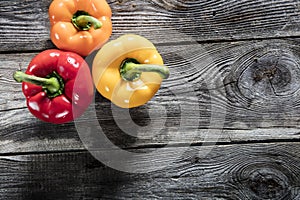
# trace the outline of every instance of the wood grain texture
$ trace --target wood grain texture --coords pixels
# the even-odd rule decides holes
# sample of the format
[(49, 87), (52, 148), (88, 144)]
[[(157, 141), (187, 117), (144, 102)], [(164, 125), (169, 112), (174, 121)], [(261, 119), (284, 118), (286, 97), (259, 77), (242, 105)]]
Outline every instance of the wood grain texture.
[[(5, 156), (0, 157), (0, 176), (1, 184), (0, 199), (64, 199), (163, 199), (230, 199), (235, 200), (244, 199), (259, 200), (263, 199), (282, 200), (291, 200), (299, 198), (300, 182), (299, 176), (300, 170), (299, 158), (300, 152), (299, 143), (289, 144), (285, 143), (266, 144), (215, 146), (206, 156), (200, 155), (206, 147), (192, 147), (174, 162), (170, 159), (178, 148), (165, 149), (164, 154), (148, 157), (144, 156), (141, 152), (140, 160), (133, 165), (138, 168), (149, 160), (153, 161), (153, 170), (161, 162), (170, 161), (169, 166), (163, 169), (149, 173), (127, 173), (115, 170), (105, 166), (86, 152)], [(129, 164), (134, 161), (128, 160), (124, 165)], [(111, 154), (109, 151), (104, 153)]]
[[(117, 126), (114, 119), (104, 119), (108, 116), (95, 120), (102, 129), (101, 133), (95, 125), (92, 118), (82, 118), (77, 124), (71, 123), (60, 125), (49, 124), (42, 122), (30, 115), (26, 109), (23, 110), (7, 111), (5, 116), (0, 118), (2, 128), (0, 134), (1, 138), (0, 145), (0, 155), (24, 153), (47, 152), (82, 150), (86, 149), (86, 145), (95, 140), (95, 134), (102, 134), (108, 138), (116, 147), (120, 147), (126, 149), (144, 148), (156, 146), (162, 146), (166, 145), (173, 146), (180, 146), (208, 144), (212, 143), (225, 144), (265, 142), (271, 142), (290, 141), (292, 142), (299, 141), (299, 129), (286, 127), (276, 128), (271, 127), (267, 128), (241, 129), (238, 122), (233, 124), (237, 127), (218, 129), (207, 129), (201, 128), (197, 129), (197, 124), (186, 130), (180, 130), (180, 125), (169, 123), (162, 130), (154, 129), (143, 131), (143, 126), (131, 132), (124, 130)], [(144, 124), (151, 119), (134, 112), (132, 116), (135, 122), (139, 124)], [(106, 150), (107, 146), (100, 142), (90, 148)], [(121, 118), (119, 115), (119, 120), (126, 121), (131, 121), (127, 118)], [(85, 139), (83, 144), (81, 139)], [(162, 120), (160, 118), (155, 120)]]
[[(134, 33), (142, 35), (148, 38), (156, 44), (175, 42), (192, 42), (199, 41), (204, 42), (213, 41), (236, 40), (242, 40), (262, 38), (297, 37), (300, 33), (299, 27), (300, 19), (300, 4), (298, 0), (280, 0), (276, 1), (262, 0), (247, 1), (225, 0), (211, 0), (207, 1), (197, 0), (181, 1), (159, 0), (141, 0), (137, 1), (119, 0), (118, 1), (110, 0), (109, 3), (113, 12), (113, 32), (112, 39), (127, 33)], [(0, 51), (13, 52), (40, 50), (54, 47), (50, 40), (49, 33), (49, 22), (47, 13), (51, 0), (43, 0), (39, 1), (31, 0), (24, 1), (20, 0), (2, 0), (0, 7)]]
[(19, 0), (5, 1), (2, 0), (0, 6), (0, 25), (1, 29), (0, 34), (1, 47), (1, 51), (7, 51), (11, 52), (16, 51), (30, 51), (39, 49), (44, 49), (53, 46), (50, 41), (49, 32), (49, 24), (47, 16), (48, 8), (50, 4), (51, 0), (46, 0), (36, 1), (32, 0), (26, 1)]
[[(284, 140), (299, 140), (299, 89), (300, 55), (299, 40), (265, 40), (261, 41), (250, 41), (214, 44), (195, 44), (171, 46), (159, 45), (158, 47), (171, 71), (171, 77), (165, 81), (156, 96), (147, 104), (138, 108), (127, 110), (117, 108), (95, 91), (95, 101), (83, 116), (76, 122), (86, 130), (97, 130), (97, 126), (101, 127), (104, 134), (117, 145), (123, 148), (134, 148), (148, 146), (169, 144), (173, 145), (198, 144), (204, 142), (235, 143), (246, 142)], [(25, 54), (1, 54), (0, 58), (4, 64), (1, 68), (1, 114), (0, 118), (1, 132), (0, 153), (19, 152), (56, 151), (79, 149), (84, 149), (78, 135), (79, 128), (73, 123), (61, 125), (53, 125), (44, 123), (33, 117), (27, 109), (20, 84), (14, 84), (11, 75), (18, 65), (26, 66), (35, 53)], [(93, 57), (88, 57), (86, 62), (91, 63)]]
[[(145, 36), (155, 44), (172, 72), (170, 78), (164, 82), (155, 97), (146, 105), (129, 110), (117, 108), (95, 91), (94, 101), (85, 114), (74, 122), (58, 125), (41, 122), (30, 114), (26, 107), (20, 84), (13, 81), (11, 74), (20, 67), (24, 70), (33, 56), (45, 49), (54, 48), (49, 36), (48, 8), (52, 0), (0, 0), (0, 199), (10, 200), (21, 199), (55, 199), (59, 200), (76, 199), (175, 199), (260, 200), (264, 199), (281, 200), (289, 200), (300, 199), (300, 113), (299, 109), (300, 85), (300, 0), (294, 0), (239, 0), (139, 0), (135, 1), (123, 0), (108, 0), (113, 12), (113, 40), (124, 33), (135, 33)], [(90, 65), (94, 55), (90, 55), (86, 59)], [(149, 173), (127, 173), (128, 171), (141, 172), (149, 170)], [(101, 157), (101, 162), (92, 156)], [(121, 171), (111, 168), (113, 166), (118, 167)]]

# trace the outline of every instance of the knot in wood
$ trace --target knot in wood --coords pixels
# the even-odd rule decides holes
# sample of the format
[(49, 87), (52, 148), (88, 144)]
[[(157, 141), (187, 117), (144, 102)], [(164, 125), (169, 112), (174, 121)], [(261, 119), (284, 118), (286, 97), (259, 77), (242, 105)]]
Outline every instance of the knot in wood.
[(284, 174), (281, 167), (276, 165), (272, 163), (267, 164), (262, 161), (256, 161), (252, 163), (243, 163), (238, 167), (233, 175), (233, 180), (235, 185), (241, 193), (243, 199), (253, 199), (258, 200), (267, 199), (278, 200), (289, 199), (293, 196), (291, 190), (289, 177)]
[(249, 58), (243, 67), (243, 71), (240, 72), (238, 79), (238, 87), (243, 95), (249, 99), (260, 98), (267, 99), (271, 99), (292, 96), (299, 88), (300, 79), (299, 78), (300, 73), (299, 60), (290, 52), (281, 52), (279, 53), (269, 52), (264, 55), (258, 58)]
[(298, 101), (298, 97), (300, 89), (300, 61), (297, 50), (287, 47), (282, 47), (278, 46), (275, 48), (270, 49), (266, 46), (257, 49), (253, 48), (246, 52), (236, 60), (232, 67), (231, 73), (227, 75), (226, 79), (224, 82), (227, 95), (230, 101), (255, 109), (259, 109), (261, 111), (265, 109), (266, 112), (277, 112), (278, 108), (278, 105), (285, 105), (289, 102), (293, 102)]
[(255, 171), (249, 175), (248, 180), (248, 184), (249, 188), (255, 195), (256, 196), (262, 199), (282, 199), (282, 197), (284, 197), (289, 196), (289, 192), (288, 187), (287, 178), (285, 175), (278, 171), (273, 169), (260, 169), (256, 171)]

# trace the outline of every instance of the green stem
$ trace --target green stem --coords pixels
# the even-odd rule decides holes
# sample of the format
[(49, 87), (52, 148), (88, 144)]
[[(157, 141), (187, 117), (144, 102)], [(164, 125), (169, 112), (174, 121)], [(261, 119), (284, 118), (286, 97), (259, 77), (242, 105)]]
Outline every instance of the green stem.
[(138, 63), (137, 60), (131, 58), (127, 58), (129, 59), (124, 60), (122, 64), (121, 63), (120, 72), (121, 76), (124, 80), (131, 81), (137, 80), (140, 76), (142, 72), (153, 72), (158, 73), (161, 77), (162, 79), (166, 79), (169, 77), (170, 71), (169, 73), (169, 68), (163, 65), (143, 64)]
[(73, 25), (79, 30), (85, 30), (83, 31), (90, 30), (91, 26), (95, 27), (94, 28), (94, 29), (98, 29), (102, 27), (102, 23), (97, 19), (94, 17), (89, 15), (87, 12), (83, 11), (77, 11), (73, 16), (71, 22), (72, 20)]
[(20, 71), (16, 71), (13, 76), (14, 79), (18, 82), (26, 82), (34, 84), (42, 87), (46, 93), (47, 93), (48, 97), (52, 98), (57, 96), (63, 93), (64, 85), (61, 77), (55, 72), (49, 75), (49, 78), (43, 78), (32, 75), (29, 75), (25, 73)]

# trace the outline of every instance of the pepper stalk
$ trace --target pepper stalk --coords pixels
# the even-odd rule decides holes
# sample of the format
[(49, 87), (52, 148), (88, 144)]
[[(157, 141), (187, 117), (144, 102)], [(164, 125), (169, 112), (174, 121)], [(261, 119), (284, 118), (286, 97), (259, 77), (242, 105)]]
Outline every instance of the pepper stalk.
[(99, 20), (92, 16), (88, 13), (84, 11), (77, 11), (73, 16), (71, 22), (72, 20), (72, 24), (79, 30), (87, 31), (90, 30), (91, 26), (95, 27), (94, 28), (94, 29), (98, 29), (102, 27), (102, 23)]
[(169, 73), (169, 68), (163, 65), (145, 64), (140, 64), (136, 59), (130, 58), (126, 58), (122, 63), (120, 69), (120, 73), (122, 78), (127, 81), (134, 81), (140, 78), (140, 76), (142, 73), (143, 72), (153, 72), (158, 73), (161, 77), (162, 79), (166, 79), (169, 77), (170, 71)]
[(25, 73), (20, 71), (16, 71), (13, 75), (13, 78), (18, 82), (26, 82), (34, 84), (40, 86), (42, 86), (43, 89), (46, 93), (49, 98), (53, 98), (62, 94), (64, 89), (64, 84), (62, 78), (55, 72), (54, 72), (45, 78), (37, 77), (38, 76), (29, 75)]

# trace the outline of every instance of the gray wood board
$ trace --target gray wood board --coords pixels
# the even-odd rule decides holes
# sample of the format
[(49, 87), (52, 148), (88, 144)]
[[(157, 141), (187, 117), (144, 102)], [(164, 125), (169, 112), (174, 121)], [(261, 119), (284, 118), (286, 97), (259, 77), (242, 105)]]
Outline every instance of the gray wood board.
[[(25, 69), (30, 60), (36, 53), (23, 53), (1, 54), (1, 86), (0, 112), (1, 136), (0, 153), (16, 152), (57, 151), (75, 149), (84, 149), (77, 134), (82, 129), (95, 128), (95, 122), (101, 127), (103, 132), (117, 145), (126, 148), (168, 144), (175, 145), (207, 142), (232, 143), (252, 141), (299, 140), (299, 80), (299, 54), (299, 40), (274, 40), (232, 42), (213, 44), (194, 44), (170, 46), (166, 45), (159, 45), (158, 49), (164, 58), (166, 64), (170, 67), (171, 75), (169, 79), (165, 81), (156, 96), (147, 104), (138, 108), (128, 110), (118, 109), (96, 92), (94, 102), (83, 116), (74, 123), (55, 125), (44, 123), (33, 117), (26, 108), (25, 99), (21, 91), (21, 85), (13, 81), (12, 74), (20, 65)], [(85, 59), (91, 65), (93, 55)]]
[[(182, 149), (178, 148), (165, 148), (162, 154), (150, 156), (140, 153), (139, 159), (127, 159), (122, 165), (132, 166), (132, 170), (138, 170), (150, 161), (154, 171), (146, 173), (131, 173), (118, 171), (106, 166), (84, 151), (80, 152), (0, 156), (0, 178), (1, 182), (0, 195), (1, 199), (78, 199), (200, 199), (250, 199), (254, 200), (265, 199), (283, 199), (288, 200), (299, 199), (300, 181), (299, 177), (300, 169), (300, 143), (271, 143), (263, 144), (232, 145), (208, 147), (193, 147), (184, 152), (178, 159), (173, 160), (174, 154)], [(115, 162), (114, 157), (111, 157), (112, 151), (103, 151), (102, 154), (107, 154), (110, 162)], [(162, 163), (167, 165), (161, 169)], [(208, 151), (207, 155), (202, 153)], [(157, 149), (148, 149), (154, 151)]]
[[(299, 36), (300, 17), (299, 0), (280, 0), (276, 1), (262, 0), (247, 1), (225, 0), (218, 1), (214, 0), (204, 1), (200, 0), (194, 1), (177, 1), (145, 0), (134, 1), (120, 0), (116, 1), (112, 0), (108, 2), (112, 9), (113, 34), (111, 40), (123, 34), (130, 33), (140, 34), (148, 38), (156, 44), (162, 43), (179, 42), (190, 42), (199, 41), (204, 42), (234, 40), (241, 40), (264, 38), (295, 37)], [(2, 0), (0, 7), (0, 39), (1, 51), (14, 52), (40, 50), (54, 47), (49, 36), (49, 27), (48, 10), (51, 0), (42, 0), (38, 1), (32, 0)]]
[[(173, 0), (108, 0), (113, 12), (113, 32), (111, 39), (127, 33), (135, 33), (145, 36), (155, 44), (172, 72), (170, 78), (162, 83), (162, 87), (151, 101), (143, 106), (129, 110), (117, 108), (95, 91), (95, 101), (83, 116), (74, 122), (58, 125), (41, 122), (30, 114), (26, 107), (25, 99), (21, 91), (21, 84), (13, 82), (12, 73), (20, 67), (24, 70), (33, 56), (45, 49), (54, 48), (49, 36), (49, 22), (47, 13), (51, 0), (1, 0), (0, 7), (0, 145), (0, 199), (177, 199), (246, 199), (257, 200), (264, 199), (287, 200), (300, 199), (300, 133), (299, 129), (300, 117), (299, 107), (300, 67), (300, 0), (250, 0), (216, 0)], [(90, 65), (94, 55), (90, 55), (86, 59)]]

